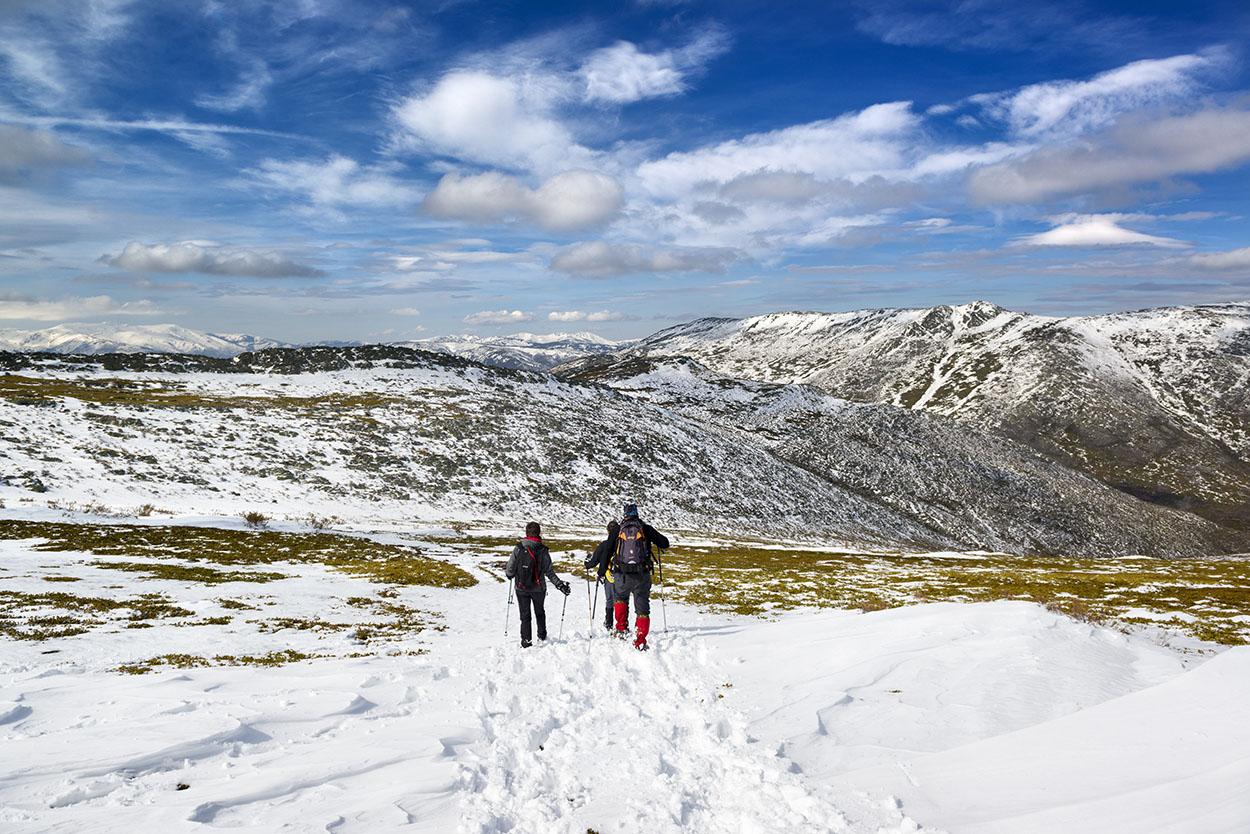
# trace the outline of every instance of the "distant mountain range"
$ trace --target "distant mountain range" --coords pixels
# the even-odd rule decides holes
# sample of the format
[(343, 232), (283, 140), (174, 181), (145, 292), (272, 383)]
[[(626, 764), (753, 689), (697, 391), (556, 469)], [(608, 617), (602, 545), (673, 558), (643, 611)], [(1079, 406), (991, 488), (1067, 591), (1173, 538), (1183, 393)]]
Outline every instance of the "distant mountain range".
[(547, 370), (560, 364), (586, 356), (606, 354), (622, 349), (630, 343), (609, 341), (589, 331), (580, 333), (539, 335), (526, 333), (489, 337), (465, 335), (433, 338), (395, 344), (459, 356), (496, 367), (536, 371)]
[(65, 354), (98, 355), (116, 353), (166, 353), (229, 357), (241, 353), (277, 347), (294, 347), (289, 344), (270, 339), (241, 334), (214, 334), (170, 324), (121, 326), (100, 324), (65, 324), (34, 331), (0, 330), (0, 350)]
[[(321, 341), (299, 345), (251, 335), (210, 333), (170, 324), (123, 326), (99, 324), (65, 324), (34, 331), (0, 330), (0, 351), (89, 355), (120, 353), (150, 353), (198, 355), (222, 358), (265, 349), (313, 346), (350, 347), (362, 344), (355, 341)], [(627, 344), (607, 340), (593, 333), (584, 333), (542, 335), (525, 333), (489, 337), (466, 335), (441, 337), (394, 343), (400, 346), (456, 355), (496, 367), (540, 371), (577, 358), (619, 350)]]

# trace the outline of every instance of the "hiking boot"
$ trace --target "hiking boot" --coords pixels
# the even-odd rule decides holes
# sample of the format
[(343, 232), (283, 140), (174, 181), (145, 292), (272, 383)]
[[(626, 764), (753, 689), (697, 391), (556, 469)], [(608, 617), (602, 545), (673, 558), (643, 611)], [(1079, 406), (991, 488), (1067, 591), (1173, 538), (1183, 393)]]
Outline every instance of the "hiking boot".
[(521, 642), (521, 648), (528, 648), (532, 646), (532, 641), (523, 639)]

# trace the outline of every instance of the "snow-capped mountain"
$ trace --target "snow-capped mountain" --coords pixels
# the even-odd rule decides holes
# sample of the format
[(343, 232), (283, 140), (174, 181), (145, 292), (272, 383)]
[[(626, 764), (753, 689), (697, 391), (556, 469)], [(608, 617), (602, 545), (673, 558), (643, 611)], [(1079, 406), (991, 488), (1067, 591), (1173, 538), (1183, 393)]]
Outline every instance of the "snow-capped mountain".
[(557, 365), (586, 356), (604, 354), (622, 349), (627, 343), (611, 341), (589, 332), (539, 335), (527, 333), (486, 337), (467, 335), (439, 337), (401, 343), (397, 345), (456, 355), (496, 367), (536, 371), (547, 370)]
[(838, 313), (781, 313), (738, 320), (705, 319), (670, 328), (638, 342), (631, 351), (645, 356), (685, 356), (731, 378), (808, 384), (841, 398), (934, 412), (1030, 445), (1049, 457), (1154, 503), (1188, 510), (1243, 530), (1250, 526), (1250, 303), (1170, 308), (1112, 315), (1054, 318), (1013, 312), (982, 301), (954, 307)]
[(92, 324), (63, 324), (36, 331), (0, 330), (0, 350), (23, 352), (41, 352), (65, 354), (159, 353), (186, 354), (226, 357), (250, 351), (289, 346), (285, 343), (245, 334), (213, 334), (171, 324), (122, 326), (96, 323)]

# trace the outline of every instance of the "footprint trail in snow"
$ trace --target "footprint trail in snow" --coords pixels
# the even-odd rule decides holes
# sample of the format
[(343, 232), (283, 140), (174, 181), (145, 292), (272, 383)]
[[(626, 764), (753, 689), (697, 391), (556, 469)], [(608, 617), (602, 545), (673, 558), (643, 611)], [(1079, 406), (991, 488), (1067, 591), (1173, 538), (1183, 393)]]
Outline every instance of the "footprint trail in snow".
[(658, 634), (654, 650), (641, 654), (622, 641), (580, 635), (524, 651), (510, 647), (495, 649), (486, 663), (479, 712), (483, 738), (464, 754), (461, 779), (465, 798), (461, 829), (466, 834), (523, 831), (761, 832), (919, 832), (921, 827), (901, 813), (894, 798), (870, 798), (861, 794), (833, 795), (827, 787), (809, 783), (793, 763), (747, 737), (744, 719), (720, 700), (727, 679), (712, 666), (705, 644), (696, 635)]

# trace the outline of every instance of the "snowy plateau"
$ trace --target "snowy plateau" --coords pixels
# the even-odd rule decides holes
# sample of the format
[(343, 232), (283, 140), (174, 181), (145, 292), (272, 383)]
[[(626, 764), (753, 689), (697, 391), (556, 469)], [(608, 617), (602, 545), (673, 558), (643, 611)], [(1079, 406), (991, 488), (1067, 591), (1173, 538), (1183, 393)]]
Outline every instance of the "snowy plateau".
[[(1234, 304), (1074, 318), (1035, 317), (980, 302), (954, 307), (696, 320), (626, 344), (584, 335), (449, 338), (393, 345), (294, 347), (255, 337), (206, 334), (174, 327), (65, 327), (0, 336), (0, 830), (6, 832), (631, 832), (1246, 834), (1250, 820), (1250, 304)], [(603, 630), (603, 596), (581, 564), (625, 499), (673, 540), (652, 604), (652, 650), (639, 653)], [(530, 518), (538, 520), (571, 595), (547, 594), (548, 639), (522, 652), (502, 564)]]

